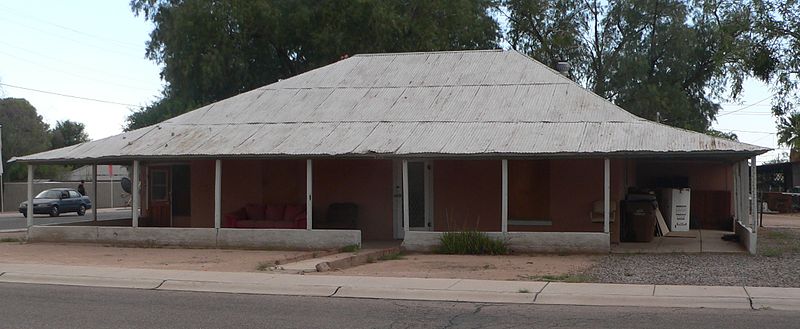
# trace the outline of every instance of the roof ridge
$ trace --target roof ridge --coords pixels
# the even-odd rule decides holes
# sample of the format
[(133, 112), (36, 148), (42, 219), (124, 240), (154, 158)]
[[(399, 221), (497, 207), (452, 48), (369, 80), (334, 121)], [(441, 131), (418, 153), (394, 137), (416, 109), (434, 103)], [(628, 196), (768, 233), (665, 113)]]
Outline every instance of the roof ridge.
[(375, 53), (370, 53), (356, 54), (348, 57), (361, 57), (384, 56), (413, 55), (439, 54), (454, 53), (468, 53), (491, 52), (505, 52), (509, 50), (507, 50), (500, 48), (495, 49), (479, 49), (457, 50), (435, 51), (428, 51), (406, 52), (397, 52)]
[(463, 87), (488, 87), (507, 86), (511, 87), (516, 86), (541, 86), (564, 85), (569, 85), (565, 82), (535, 82), (531, 83), (491, 83), (469, 84), (438, 84), (416, 85), (374, 85), (370, 86), (366, 85), (362, 86), (322, 86), (300, 87), (279, 87), (281, 88), (270, 87), (273, 85), (268, 85), (257, 88), (254, 90), (299, 90), (322, 89), (378, 89), (417, 88), (440, 88)]

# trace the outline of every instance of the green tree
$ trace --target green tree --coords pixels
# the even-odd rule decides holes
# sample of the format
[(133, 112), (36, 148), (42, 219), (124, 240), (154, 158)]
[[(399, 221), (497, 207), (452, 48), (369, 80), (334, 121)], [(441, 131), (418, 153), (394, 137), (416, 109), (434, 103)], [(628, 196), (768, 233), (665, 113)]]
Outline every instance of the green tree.
[(271, 0), (236, 1), (173, 0), (131, 0), (132, 11), (155, 24), (145, 54), (163, 66), (161, 74), (167, 83), (161, 99), (129, 116), (126, 129), (133, 129), (153, 124), (200, 106), (335, 62), (344, 56), (361, 53), (476, 49), (496, 48), (500, 30), (490, 10), (496, 5), (495, 0), (463, 0), (441, 1), (417, 0), (352, 0), (330, 1), (306, 0), (285, 1)]
[(761, 77), (773, 74), (765, 64), (769, 59), (758, 61), (751, 60), (765, 53), (766, 46), (764, 39), (752, 38), (753, 15), (747, 2), (718, 0), (503, 0), (499, 8), (509, 19), (508, 39), (512, 47), (527, 53), (545, 63), (568, 61), (573, 65), (572, 76), (589, 89), (639, 116), (671, 125), (699, 131), (706, 131), (715, 119), (721, 100), (736, 99), (740, 94), (743, 80), (750, 76)]
[(69, 120), (58, 121), (55, 127), (51, 131), (50, 138), (51, 136), (51, 148), (55, 149), (73, 145), (89, 141), (88, 135), (85, 131), (85, 124), (76, 122)]
[(735, 133), (731, 132), (725, 132), (713, 129), (708, 129), (705, 133), (711, 136), (722, 138), (729, 139), (729, 140), (738, 141), (738, 137)]
[(777, 127), (778, 129), (777, 135), (779, 144), (789, 147), (791, 150), (795, 151), (800, 150), (800, 112), (793, 112), (785, 116), (779, 118)]
[(751, 37), (757, 38), (766, 46), (754, 55), (751, 60), (758, 69), (757, 72), (762, 80), (770, 83), (775, 94), (773, 98), (773, 113), (777, 116), (794, 116), (793, 111), (798, 110), (797, 106), (800, 102), (800, 94), (798, 90), (800, 86), (800, 3), (796, 0), (783, 1), (769, 0), (752, 0), (754, 15), (754, 29)]
[[(4, 180), (24, 180), (27, 176), (27, 170), (24, 166), (17, 164), (8, 165), (6, 161), (13, 157), (25, 155), (48, 150), (50, 146), (48, 127), (36, 110), (27, 100), (16, 98), (5, 98), (0, 100), (0, 124), (2, 124), (2, 151), (4, 171)], [(36, 176), (50, 176), (53, 169), (45, 166), (37, 166)]]

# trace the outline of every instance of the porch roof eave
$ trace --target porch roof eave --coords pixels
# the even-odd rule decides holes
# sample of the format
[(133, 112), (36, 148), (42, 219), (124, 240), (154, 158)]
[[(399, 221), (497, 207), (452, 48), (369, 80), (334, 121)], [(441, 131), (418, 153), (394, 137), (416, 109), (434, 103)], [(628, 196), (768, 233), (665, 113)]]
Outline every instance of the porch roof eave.
[(425, 158), (454, 159), (542, 159), (617, 158), (642, 158), (719, 159), (740, 160), (763, 154), (771, 150), (767, 148), (762, 148), (757, 150), (685, 151), (631, 151), (595, 152), (519, 153), (474, 153), (468, 154), (426, 153), (410, 153), (406, 154), (388, 153), (342, 154), (218, 154), (174, 155), (118, 155), (98, 157), (70, 158), (39, 158), (32, 156), (17, 157), (10, 159), (7, 163), (36, 164), (81, 164), (85, 165), (98, 164), (128, 164), (135, 160), (164, 162), (174, 161), (226, 159), (402, 159)]

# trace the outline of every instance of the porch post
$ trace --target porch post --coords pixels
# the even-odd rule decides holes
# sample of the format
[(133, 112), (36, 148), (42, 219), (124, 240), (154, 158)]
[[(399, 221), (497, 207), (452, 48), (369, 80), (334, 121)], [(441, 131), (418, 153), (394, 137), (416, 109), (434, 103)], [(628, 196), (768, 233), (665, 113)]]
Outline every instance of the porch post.
[(221, 228), (221, 180), (222, 173), (221, 160), (216, 158), (215, 163), (215, 172), (214, 195), (214, 226), (216, 230)]
[(139, 225), (140, 192), (139, 188), (140, 174), (139, 161), (134, 159), (133, 166), (133, 170), (132, 189), (131, 187), (132, 195), (132, 227), (136, 229)]
[(27, 184), (27, 208), (26, 213), (27, 221), (27, 227), (30, 228), (33, 224), (33, 211), (34, 207), (33, 202), (33, 181), (34, 171), (33, 165), (29, 164), (27, 167), (28, 171)]
[(92, 196), (93, 200), (91, 200), (93, 204), (92, 213), (93, 221), (97, 221), (98, 216), (97, 215), (97, 211), (99, 204), (98, 199), (98, 191), (97, 168), (97, 164), (92, 164)]
[(605, 158), (604, 161), (604, 233), (610, 233), (610, 162), (609, 158)]
[(409, 209), (409, 202), (408, 195), (409, 191), (408, 176), (408, 161), (403, 159), (402, 166), (402, 185), (403, 191), (402, 195), (403, 199), (403, 224), (404, 232), (408, 232), (410, 230)]
[(508, 233), (508, 160), (503, 158), (502, 163), (502, 172), (501, 176), (502, 182), (502, 190), (501, 225), (501, 229), (502, 233)]
[(758, 211), (757, 178), (757, 167), (756, 156), (752, 156), (750, 160), (750, 184), (751, 192), (750, 190), (751, 198), (751, 218), (750, 222), (753, 233), (757, 233), (758, 223)]
[(313, 174), (313, 164), (311, 159), (307, 159), (306, 162), (306, 195), (307, 193), (306, 202), (306, 230), (312, 230), (313, 226), (313, 206), (312, 202)]

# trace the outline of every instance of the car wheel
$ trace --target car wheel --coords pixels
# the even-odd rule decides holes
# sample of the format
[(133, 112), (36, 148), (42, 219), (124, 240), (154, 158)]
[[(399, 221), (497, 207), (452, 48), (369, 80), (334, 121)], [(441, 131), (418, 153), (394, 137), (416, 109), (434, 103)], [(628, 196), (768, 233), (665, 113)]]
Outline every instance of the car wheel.
[(49, 215), (52, 217), (58, 217), (60, 213), (59, 209), (57, 205), (53, 205), (50, 211)]
[(80, 206), (77, 212), (78, 216), (81, 216), (85, 215), (86, 211), (86, 209), (85, 205), (80, 205)]

